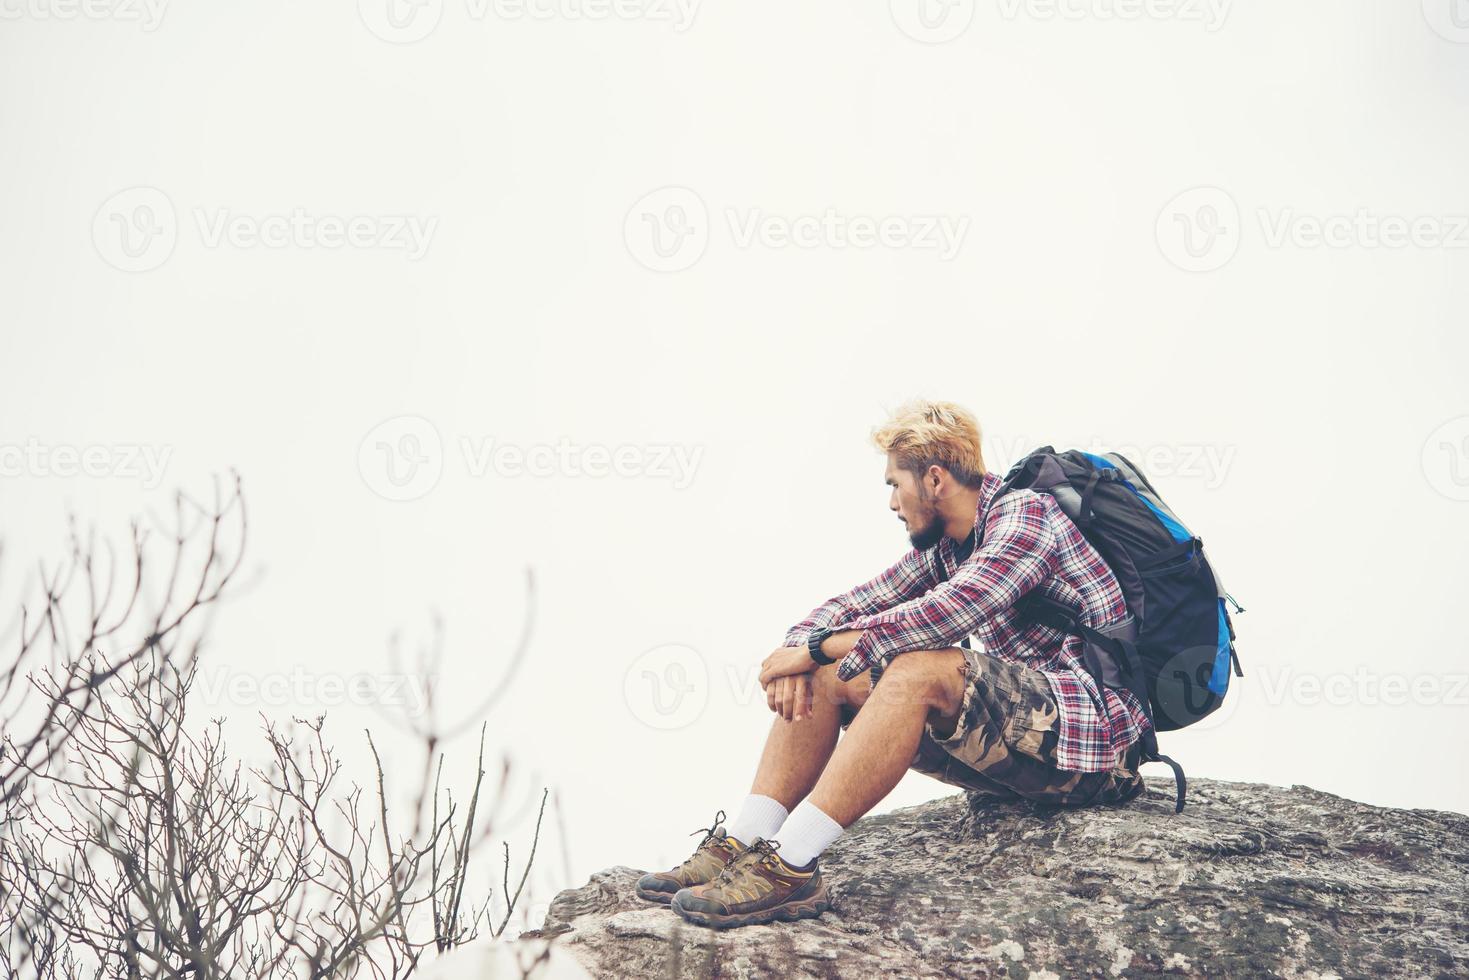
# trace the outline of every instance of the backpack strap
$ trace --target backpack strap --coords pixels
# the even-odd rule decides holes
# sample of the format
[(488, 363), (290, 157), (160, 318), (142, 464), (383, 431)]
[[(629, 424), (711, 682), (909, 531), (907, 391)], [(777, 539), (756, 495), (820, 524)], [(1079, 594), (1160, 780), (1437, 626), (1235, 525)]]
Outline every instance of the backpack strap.
[(1181, 766), (1169, 756), (1163, 755), (1159, 752), (1155, 732), (1151, 729), (1143, 735), (1141, 740), (1142, 750), (1139, 765), (1151, 762), (1164, 762), (1170, 767), (1175, 778), (1176, 788), (1175, 813), (1181, 813), (1185, 804), (1187, 783), (1185, 774)]
[(1096, 469), (1091, 474), (1081, 495), (1080, 502), (1079, 517), (1077, 523), (1080, 530), (1085, 534), (1089, 527), (1092, 519), (1092, 500), (1097, 486), (1103, 478), (1104, 470)]
[(1086, 626), (1078, 626), (1078, 632), (1082, 633), (1084, 639), (1090, 639), (1094, 642), (1109, 643), (1116, 649), (1124, 666), (1125, 685), (1134, 695), (1143, 708), (1150, 727), (1139, 739), (1142, 749), (1139, 765), (1150, 762), (1165, 762), (1171, 769), (1175, 778), (1176, 790), (1175, 813), (1181, 813), (1184, 807), (1186, 794), (1186, 777), (1181, 765), (1170, 757), (1159, 752), (1151, 705), (1143, 680), (1141, 661), (1134, 641), (1121, 637), (1110, 637)]
[(1080, 623), (1074, 610), (1059, 601), (1033, 593), (1022, 600), (1026, 613), (1039, 622), (1078, 636), (1096, 652), (1110, 651), (1122, 683), (1108, 684), (1102, 676), (1111, 672), (1107, 664), (1098, 669), (1088, 662), (1084, 664), (1099, 687), (1125, 688), (1131, 692), (1143, 708), (1149, 727), (1138, 740), (1141, 748), (1139, 765), (1150, 762), (1164, 762), (1173, 770), (1176, 786), (1175, 813), (1182, 812), (1186, 796), (1186, 776), (1181, 766), (1175, 760), (1159, 752), (1151, 704), (1143, 678), (1143, 669), (1135, 640), (1127, 635), (1111, 635)]
[(978, 517), (974, 549), (978, 550), (983, 541), (985, 526), (990, 510), (1000, 498), (1017, 487), (1028, 488), (1040, 475), (1047, 462), (1055, 454), (1054, 447), (1047, 445), (1034, 450), (1012, 466)]
[[(1027, 614), (1042, 623), (1079, 636), (1098, 652), (1110, 651), (1118, 669), (1114, 677), (1120, 674), (1121, 684), (1106, 684), (1101, 675), (1114, 673), (1105, 665), (1084, 664), (1098, 685), (1129, 689), (1141, 706), (1149, 725), (1139, 740), (1140, 750), (1139, 765), (1150, 762), (1163, 762), (1173, 770), (1176, 786), (1175, 813), (1181, 813), (1185, 803), (1187, 783), (1183, 769), (1175, 760), (1159, 752), (1152, 708), (1134, 635), (1109, 635), (1079, 622), (1075, 611), (1063, 603), (1033, 592), (1020, 600)], [(1054, 448), (1049, 445), (1036, 449), (1014, 465), (979, 517), (975, 548), (982, 542), (985, 522), (990, 509), (1000, 497), (1017, 486), (1028, 487), (1040, 477), (1048, 459), (1056, 454)], [(1099, 483), (1112, 478), (1099, 469), (1091, 474), (1081, 496), (1079, 528), (1084, 532), (1090, 522), (1092, 498)], [(1186, 555), (1196, 546), (1202, 552), (1202, 541), (1191, 535), (1186, 541), (1176, 543), (1155, 558), (1158, 564)], [(1113, 453), (1110, 460), (1155, 496), (1150, 483), (1124, 458)]]

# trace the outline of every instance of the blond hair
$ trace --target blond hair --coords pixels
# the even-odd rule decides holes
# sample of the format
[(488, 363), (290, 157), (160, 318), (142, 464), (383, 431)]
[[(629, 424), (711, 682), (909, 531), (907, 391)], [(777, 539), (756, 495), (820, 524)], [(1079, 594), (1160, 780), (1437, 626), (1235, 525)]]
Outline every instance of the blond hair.
[(872, 440), (880, 451), (896, 455), (897, 466), (920, 476), (931, 464), (941, 465), (963, 485), (972, 488), (978, 487), (987, 471), (982, 458), (980, 427), (975, 415), (953, 402), (915, 399), (898, 406), (887, 422), (872, 431)]

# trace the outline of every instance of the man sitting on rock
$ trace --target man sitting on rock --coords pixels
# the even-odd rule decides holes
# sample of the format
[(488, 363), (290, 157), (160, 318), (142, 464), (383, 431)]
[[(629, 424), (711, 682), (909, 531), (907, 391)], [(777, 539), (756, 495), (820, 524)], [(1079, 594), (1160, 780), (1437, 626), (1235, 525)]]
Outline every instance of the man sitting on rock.
[(760, 680), (776, 719), (766, 741), (750, 794), (726, 829), (716, 821), (690, 859), (670, 871), (642, 876), (636, 890), (645, 899), (668, 903), (683, 919), (706, 926), (726, 927), (818, 916), (829, 904), (817, 857), (850, 825), (886, 796), (910, 767), (968, 791), (1068, 805), (1121, 802), (1142, 793), (1138, 741), (1149, 721), (1132, 692), (1099, 687), (1083, 664), (1080, 638), (1029, 620), (1014, 606), (1033, 589), (1080, 611), (1080, 621), (1100, 630), (1130, 615), (1113, 572), (1049, 495), (1013, 490), (988, 507), (1002, 481), (983, 467), (978, 423), (971, 413), (954, 403), (921, 401), (904, 405), (872, 437), (887, 459), (885, 480), (892, 488), (889, 506), (906, 527), (913, 549), (875, 578), (825, 602), (787, 632), (783, 645), (764, 660)]

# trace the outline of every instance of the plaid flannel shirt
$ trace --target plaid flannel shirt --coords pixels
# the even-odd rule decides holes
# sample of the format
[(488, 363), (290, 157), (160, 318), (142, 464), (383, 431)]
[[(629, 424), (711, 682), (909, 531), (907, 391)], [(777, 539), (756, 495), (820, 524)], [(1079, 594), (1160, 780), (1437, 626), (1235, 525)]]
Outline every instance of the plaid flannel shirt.
[[(1081, 622), (1099, 629), (1125, 618), (1128, 612), (1121, 589), (1112, 571), (1049, 495), (1018, 489), (1003, 496), (985, 519), (982, 544), (962, 563), (956, 562), (955, 545), (946, 535), (932, 550), (913, 549), (879, 576), (823, 603), (786, 633), (785, 646), (802, 646), (815, 628), (864, 631), (836, 671), (846, 681), (871, 668), (874, 681), (891, 658), (906, 651), (954, 647), (972, 633), (986, 653), (1038, 670), (1046, 676), (1056, 699), (1059, 718), (1057, 767), (1070, 771), (1090, 772), (1110, 770), (1148, 727), (1145, 711), (1130, 691), (1100, 687), (1083, 664), (1081, 638), (1026, 619), (1012, 606), (1032, 589), (1081, 611)], [(979, 521), (1002, 481), (994, 474), (984, 475), (975, 520)], [(948, 579), (939, 581), (933, 561), (941, 562)]]

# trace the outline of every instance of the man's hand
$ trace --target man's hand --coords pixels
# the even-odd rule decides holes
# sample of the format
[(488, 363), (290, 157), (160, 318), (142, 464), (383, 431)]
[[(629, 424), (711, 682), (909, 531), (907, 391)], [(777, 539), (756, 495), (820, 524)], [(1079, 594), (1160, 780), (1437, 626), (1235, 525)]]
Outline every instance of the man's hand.
[(763, 687), (768, 687), (772, 681), (778, 678), (807, 673), (816, 669), (817, 665), (811, 658), (807, 646), (784, 647), (777, 649), (763, 661), (759, 681)]
[(765, 691), (769, 707), (787, 721), (799, 721), (811, 715), (812, 673), (818, 666), (811, 658), (806, 646), (777, 648), (762, 664), (760, 682)]
[(812, 675), (807, 673), (776, 678), (766, 686), (767, 701), (771, 709), (787, 721), (799, 721), (812, 716)]

